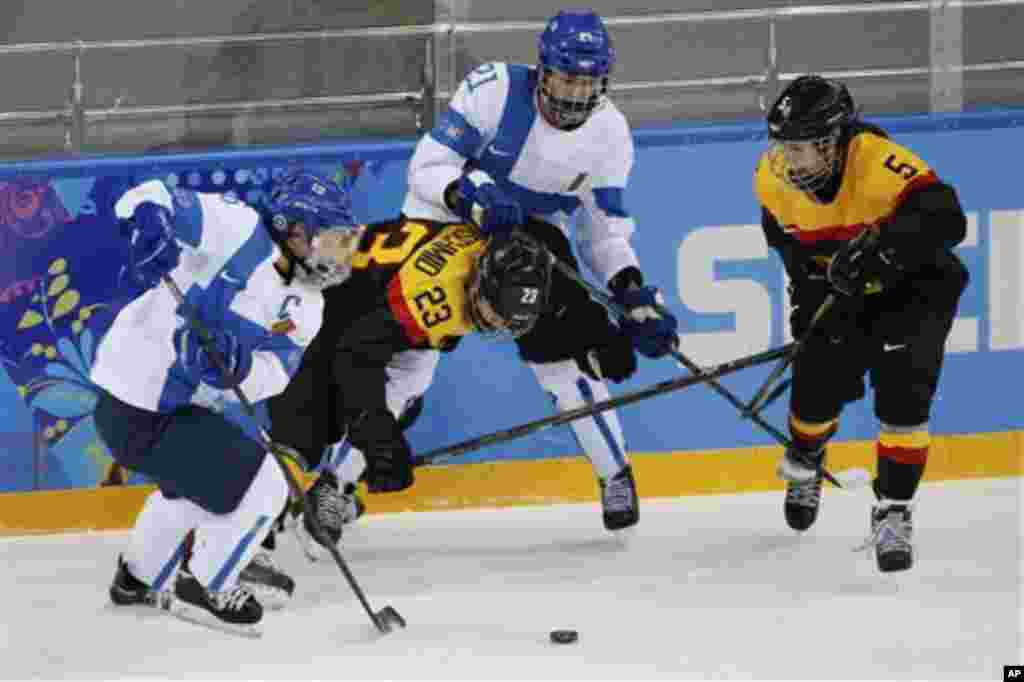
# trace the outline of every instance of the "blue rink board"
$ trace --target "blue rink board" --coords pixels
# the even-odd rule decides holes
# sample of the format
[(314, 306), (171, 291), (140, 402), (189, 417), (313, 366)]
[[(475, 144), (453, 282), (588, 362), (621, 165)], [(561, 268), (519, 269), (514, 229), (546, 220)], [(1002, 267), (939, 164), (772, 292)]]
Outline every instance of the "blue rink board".
[[(95, 349), (118, 309), (116, 274), (126, 256), (111, 215), (113, 200), (129, 185), (150, 177), (171, 178), (184, 186), (211, 191), (233, 191), (252, 199), (290, 165), (302, 164), (329, 173), (353, 188), (356, 214), (365, 222), (393, 217), (400, 208), (413, 139), (386, 143), (352, 140), (332, 144), (230, 150), (217, 153), (102, 157), (0, 164), (0, 247), (6, 255), (0, 268), (0, 407), (4, 420), (0, 491), (92, 486), (102, 479), (109, 461), (91, 423), (95, 394), (86, 377)], [(677, 126), (636, 131), (637, 158), (626, 201), (639, 226), (633, 240), (648, 280), (663, 288), (668, 304), (681, 320), (684, 351), (701, 364), (717, 363), (785, 342), (782, 267), (764, 244), (752, 188), (752, 171), (765, 143), (761, 124)], [(1021, 429), (1024, 419), (1013, 380), (1024, 376), (1024, 287), (1020, 264), (1024, 256), (1024, 203), (1014, 150), (1024, 149), (1024, 110), (997, 111), (874, 119), (954, 185), (973, 221), (969, 242), (958, 250), (972, 274), (950, 346), (931, 427), (934, 433), (976, 433)], [(470, 338), (442, 362), (423, 415), (409, 434), (415, 450), (422, 451), (551, 414), (551, 403), (510, 346)], [(624, 408), (621, 412), (630, 451), (666, 452), (747, 446), (772, 442), (711, 391), (696, 387)], [(580, 452), (567, 426), (465, 455), (464, 461), (562, 456)], [(869, 399), (846, 410), (839, 439), (872, 439), (876, 428)], [(639, 372), (613, 392), (641, 387), (681, 373), (670, 360), (642, 360)], [(743, 397), (749, 397), (769, 371), (767, 367), (745, 371), (722, 382)], [(775, 424), (785, 423), (785, 398), (766, 413)]]

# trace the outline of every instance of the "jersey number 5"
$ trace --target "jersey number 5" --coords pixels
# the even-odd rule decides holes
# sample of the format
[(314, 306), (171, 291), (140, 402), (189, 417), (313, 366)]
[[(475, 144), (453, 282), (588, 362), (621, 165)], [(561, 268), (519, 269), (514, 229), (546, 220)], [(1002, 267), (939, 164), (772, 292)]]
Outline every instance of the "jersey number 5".
[(912, 165), (904, 162), (896, 163), (896, 158), (894, 154), (890, 154), (884, 162), (884, 166), (888, 169), (907, 180), (911, 179), (918, 173), (918, 169)]
[(450, 319), (452, 315), (452, 309), (446, 302), (446, 293), (442, 287), (436, 286), (430, 289), (417, 294), (414, 298), (417, 308), (421, 313), (421, 319), (425, 327), (430, 328)]

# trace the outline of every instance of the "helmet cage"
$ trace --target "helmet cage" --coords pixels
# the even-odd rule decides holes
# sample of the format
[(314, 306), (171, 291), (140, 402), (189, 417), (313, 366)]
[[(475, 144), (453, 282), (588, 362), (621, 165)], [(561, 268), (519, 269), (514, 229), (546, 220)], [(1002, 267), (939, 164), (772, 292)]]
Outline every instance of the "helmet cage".
[(562, 10), (552, 18), (538, 38), (538, 102), (547, 118), (557, 127), (568, 128), (581, 125), (604, 100), (608, 88), (609, 76), (616, 60), (616, 53), (601, 16), (590, 10)]
[(348, 226), (344, 227), (334, 227), (322, 230), (312, 239), (311, 252), (306, 258), (301, 260), (300, 266), (295, 273), (296, 280), (323, 290), (342, 283), (351, 275), (351, 261), (363, 232), (362, 228)]
[(514, 339), (525, 334), (531, 330), (537, 318), (523, 320), (516, 322), (505, 320), (482, 294), (479, 279), (475, 277), (469, 288), (468, 305), (468, 311), (469, 317), (476, 331), (486, 338), (497, 340)]
[(608, 89), (608, 76), (598, 77), (582, 74), (571, 74), (554, 67), (541, 65), (538, 89), (538, 99), (548, 118), (559, 128), (568, 128), (577, 126), (585, 122), (592, 112), (602, 104)]
[(842, 157), (840, 146), (841, 129), (837, 127), (822, 136), (807, 140), (776, 140), (771, 143), (768, 152), (768, 161), (771, 172), (788, 186), (812, 195), (825, 188), (835, 175), (839, 174)]

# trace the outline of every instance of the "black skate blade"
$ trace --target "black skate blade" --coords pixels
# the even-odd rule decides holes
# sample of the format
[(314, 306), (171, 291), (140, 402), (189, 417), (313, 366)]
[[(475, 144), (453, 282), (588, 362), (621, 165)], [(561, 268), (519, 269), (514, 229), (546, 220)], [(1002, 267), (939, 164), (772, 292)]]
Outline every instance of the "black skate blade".
[(386, 606), (375, 614), (377, 627), (381, 634), (390, 634), (396, 627), (404, 629), (406, 626), (406, 620), (391, 606)]
[(253, 638), (260, 638), (263, 634), (262, 624), (232, 624), (221, 620), (205, 609), (192, 605), (182, 599), (175, 599), (170, 606), (169, 612), (179, 619), (230, 634)]

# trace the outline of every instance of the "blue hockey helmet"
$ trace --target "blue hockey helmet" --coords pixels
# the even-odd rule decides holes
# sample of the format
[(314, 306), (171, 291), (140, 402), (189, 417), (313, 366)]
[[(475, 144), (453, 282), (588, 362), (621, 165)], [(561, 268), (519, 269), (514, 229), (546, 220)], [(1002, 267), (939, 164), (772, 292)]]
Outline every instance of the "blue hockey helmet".
[(321, 230), (337, 226), (351, 226), (355, 224), (351, 211), (351, 202), (349, 194), (332, 180), (307, 171), (295, 171), (284, 176), (273, 186), (264, 208), (270, 216), (271, 226), (276, 233), (287, 235), (290, 225), (301, 222), (306, 228), (308, 236), (312, 237)]
[[(350, 273), (350, 262), (359, 231), (351, 212), (351, 203), (349, 193), (331, 180), (308, 171), (295, 171), (284, 176), (274, 186), (261, 209), (274, 240), (281, 245), (298, 269), (294, 273), (297, 279), (324, 288), (344, 281)], [(297, 236), (297, 225), (301, 225), (307, 247), (301, 255), (289, 243)]]
[(567, 10), (559, 12), (549, 20), (545, 29), (538, 38), (539, 72), (538, 100), (545, 118), (558, 128), (573, 128), (583, 124), (607, 92), (609, 76), (614, 65), (616, 57), (611, 38), (601, 17), (592, 10)]

